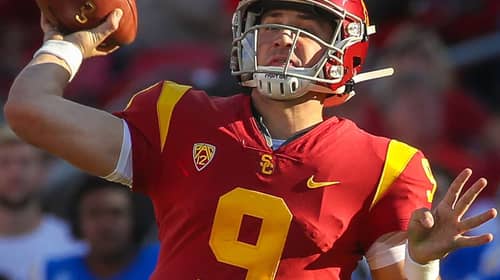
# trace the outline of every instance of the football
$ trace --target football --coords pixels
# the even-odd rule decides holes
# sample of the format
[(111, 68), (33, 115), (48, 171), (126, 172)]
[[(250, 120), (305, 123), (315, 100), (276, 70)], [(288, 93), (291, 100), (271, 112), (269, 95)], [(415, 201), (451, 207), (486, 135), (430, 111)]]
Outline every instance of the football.
[(110, 49), (118, 45), (124, 45), (132, 43), (136, 37), (138, 24), (137, 15), (137, 10), (135, 0), (36, 0), (37, 4), (50, 23), (57, 27), (60, 32), (67, 34), (82, 30), (90, 29), (95, 27), (104, 22), (106, 18), (114, 9), (119, 8), (123, 10), (123, 15), (121, 19), (119, 28), (98, 47), (102, 49)]

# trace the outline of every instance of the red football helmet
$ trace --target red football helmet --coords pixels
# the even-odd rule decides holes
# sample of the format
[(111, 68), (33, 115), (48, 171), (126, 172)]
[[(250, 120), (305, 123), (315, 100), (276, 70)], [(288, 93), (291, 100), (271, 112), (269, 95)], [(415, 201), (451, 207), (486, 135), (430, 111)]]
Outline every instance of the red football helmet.
[[(333, 106), (344, 102), (354, 95), (353, 88), (354, 83), (358, 81), (354, 78), (360, 71), (366, 57), (368, 46), (368, 35), (375, 33), (375, 29), (370, 24), (367, 10), (363, 0), (241, 0), (233, 16), (233, 45), (231, 59), (231, 70), (233, 75), (238, 76), (242, 85), (252, 87), (257, 87), (261, 93), (271, 98), (281, 100), (297, 98), (309, 91), (327, 93), (333, 95), (325, 100), (325, 106)], [(258, 34), (260, 28), (279, 28), (288, 30), (293, 33), (294, 37), (305, 36), (312, 38), (325, 47), (326, 51), (316, 64), (311, 67), (294, 67), (287, 63), (280, 67), (274, 66), (259, 65), (257, 61), (257, 46)], [(334, 34), (330, 41), (325, 41), (305, 30), (297, 27), (278, 24), (260, 24), (260, 18), (266, 7), (271, 5), (286, 8), (295, 6), (305, 6), (328, 17), (333, 26)], [(373, 75), (358, 80), (365, 80), (387, 75), (378, 73), (375, 77)], [(289, 59), (290, 60), (297, 41), (294, 39), (294, 44), (290, 49)]]

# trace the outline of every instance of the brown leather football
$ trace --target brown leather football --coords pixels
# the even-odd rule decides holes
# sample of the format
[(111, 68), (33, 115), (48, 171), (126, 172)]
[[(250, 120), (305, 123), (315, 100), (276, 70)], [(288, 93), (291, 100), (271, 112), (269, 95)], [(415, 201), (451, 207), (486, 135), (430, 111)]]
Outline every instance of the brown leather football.
[(136, 39), (138, 22), (137, 17), (137, 10), (135, 0), (36, 0), (39, 7), (51, 23), (55, 26), (64, 34), (68, 34), (77, 31), (93, 28), (104, 22), (106, 18), (114, 9), (119, 8), (123, 9), (123, 15), (118, 30), (113, 33), (99, 48), (104, 49), (110, 49), (117, 45), (123, 45), (132, 43)]

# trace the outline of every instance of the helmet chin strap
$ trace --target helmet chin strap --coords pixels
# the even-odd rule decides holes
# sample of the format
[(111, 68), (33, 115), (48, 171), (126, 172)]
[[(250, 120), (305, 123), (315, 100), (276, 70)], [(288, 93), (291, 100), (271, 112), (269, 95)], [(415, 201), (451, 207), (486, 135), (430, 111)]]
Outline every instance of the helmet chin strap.
[(325, 93), (342, 94), (346, 94), (351, 92), (355, 92), (353, 90), (353, 86), (358, 83), (370, 80), (382, 78), (392, 76), (394, 73), (394, 69), (391, 67), (387, 68), (385, 68), (377, 70), (361, 73), (354, 76), (353, 76), (352, 80), (352, 84), (348, 85), (349, 86), (344, 85), (340, 87), (334, 91), (327, 92)]
[(370, 80), (387, 77), (393, 75), (395, 71), (392, 67), (388, 67), (390, 68), (385, 68), (377, 70), (361, 73), (354, 76), (353, 79), (354, 83), (357, 83)]
[(351, 98), (355, 93), (353, 89), (353, 86), (358, 83), (370, 80), (391, 76), (395, 73), (393, 68), (384, 68), (377, 70), (361, 73), (354, 76), (349, 84), (343, 85), (335, 90), (333, 90), (325, 86), (312, 83), (312, 81), (306, 79), (288, 76), (282, 74), (272, 73), (254, 73), (253, 78), (254, 79), (243, 82), (242, 85), (244, 86), (256, 88), (264, 95), (277, 100), (285, 100), (294, 99), (302, 96), (306, 93), (310, 91), (329, 94), (340, 95), (349, 94)]

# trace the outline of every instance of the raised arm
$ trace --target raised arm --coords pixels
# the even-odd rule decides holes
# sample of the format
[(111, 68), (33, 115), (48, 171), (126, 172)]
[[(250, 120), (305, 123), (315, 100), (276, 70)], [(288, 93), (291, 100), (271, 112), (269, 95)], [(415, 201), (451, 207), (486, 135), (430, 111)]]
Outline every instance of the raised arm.
[[(68, 161), (74, 165), (92, 174), (99, 176), (105, 176), (113, 171), (120, 153), (122, 138), (122, 121), (118, 118), (109, 113), (76, 103), (63, 98), (63, 92), (70, 78), (71, 69), (65, 61), (52, 54), (41, 53), (34, 58), (20, 73), (15, 80), (10, 90), (8, 99), (4, 109), (6, 118), (9, 124), (16, 133), (26, 141), (52, 153)], [(106, 55), (113, 51), (100, 51), (95, 48), (118, 27), (122, 12), (118, 10), (109, 16), (104, 23), (92, 30), (77, 32), (64, 37), (54, 29), (42, 14), (41, 25), (45, 35), (44, 40), (60, 40), (73, 43), (81, 50), (84, 59), (99, 55)]]
[(463, 219), (464, 215), (480, 193), (487, 186), (487, 181), (483, 178), (478, 180), (461, 196), (462, 189), (472, 173), (471, 169), (466, 169), (456, 177), (450, 186), (444, 198), (432, 211), (425, 209), (419, 209), (414, 212), (411, 218), (407, 234), (408, 244), (406, 260), (372, 271), (373, 280), (387, 279), (432, 280), (438, 279), (439, 265), (436, 261), (444, 257), (451, 252), (464, 247), (478, 246), (491, 242), (494, 236), (490, 233), (474, 236), (466, 235), (466, 233), (496, 217), (497, 209), (490, 209), (478, 215)]

